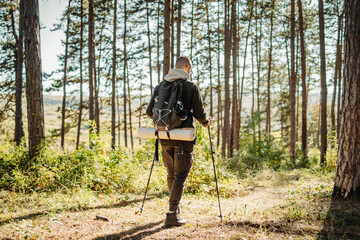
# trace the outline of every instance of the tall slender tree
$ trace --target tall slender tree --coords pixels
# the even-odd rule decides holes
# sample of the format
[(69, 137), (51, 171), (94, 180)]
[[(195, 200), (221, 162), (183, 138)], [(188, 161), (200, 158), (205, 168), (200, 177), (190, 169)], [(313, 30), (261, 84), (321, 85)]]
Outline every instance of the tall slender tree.
[(92, 126), (95, 120), (94, 107), (94, 93), (95, 71), (95, 46), (94, 25), (94, 0), (89, 0), (89, 18), (88, 22), (89, 28), (88, 47), (89, 57), (88, 55), (89, 67), (89, 117), (90, 121), (92, 121), (90, 129), (90, 133), (94, 130)]
[(153, 87), (152, 69), (152, 57), (151, 53), (152, 53), (151, 39), (150, 34), (151, 34), (150, 27), (150, 13), (148, 1), (146, 1), (146, 5), (147, 27), (147, 33), (148, 43), (149, 61), (149, 68), (150, 86), (150, 95), (152, 95)]
[(303, 11), (302, 4), (302, 0), (298, 0), (297, 2), (299, 15), (299, 30), (300, 36), (301, 58), (301, 67), (302, 89), (302, 117), (301, 144), (302, 152), (305, 159), (307, 158), (307, 100), (307, 94), (306, 73), (306, 51), (305, 47), (304, 28)]
[(124, 126), (124, 137), (125, 147), (129, 146), (128, 145), (127, 132), (127, 95), (126, 91), (127, 69), (127, 55), (126, 44), (127, 40), (126, 36), (127, 26), (127, 13), (126, 0), (124, 0), (124, 25), (123, 44), (124, 59), (123, 76), (123, 98)]
[(181, 15), (182, 7), (182, 0), (178, 0), (178, 6), (177, 23), (177, 53), (176, 57), (178, 58), (180, 56), (181, 52), (181, 29), (182, 13)]
[(327, 95), (326, 76), (326, 72), (325, 49), (325, 40), (324, 19), (323, 4), (323, 0), (318, 0), (319, 6), (319, 24), (320, 46), (320, 56), (321, 84), (321, 131), (320, 162), (323, 167), (325, 164), (325, 157), (327, 146)]
[(65, 131), (66, 105), (66, 98), (67, 74), (68, 55), (69, 39), (70, 18), (71, 12), (71, 8), (70, 10), (71, 4), (71, 0), (68, 1), (67, 14), (66, 12), (67, 20), (66, 31), (65, 50), (64, 58), (63, 81), (63, 90), (62, 109), (61, 128), (61, 147), (64, 148), (65, 135)]
[(211, 36), (210, 26), (209, 15), (209, 5), (207, 1), (205, 1), (206, 19), (207, 27), (207, 31), (208, 49), (208, 58), (210, 85), (210, 116), (212, 119), (213, 115), (213, 87), (212, 68), (212, 55)]
[(18, 35), (16, 34), (15, 27), (15, 22), (12, 9), (12, 15), (13, 33), (16, 40), (16, 94), (15, 92), (16, 98), (15, 121), (15, 134), (14, 139), (17, 146), (20, 145), (21, 139), (24, 135), (23, 123), (22, 116), (22, 101), (23, 79), (23, 67), (24, 59), (23, 55), (24, 35), (24, 0), (19, 0), (19, 20)]
[(165, 76), (168, 72), (170, 69), (170, 52), (171, 48), (170, 41), (171, 36), (170, 35), (170, 23), (171, 25), (170, 18), (171, 12), (170, 5), (170, 1), (172, 0), (165, 0), (164, 7), (164, 44), (163, 48), (164, 48), (163, 68), (163, 76)]
[(225, 79), (224, 77), (225, 85), (225, 89), (224, 118), (223, 131), (222, 152), (222, 156), (224, 157), (228, 157), (231, 151), (230, 148), (231, 148), (230, 139), (231, 141), (230, 121), (230, 109), (231, 105), (230, 98), (230, 83), (229, 85), (230, 77), (230, 67), (231, 39), (231, 35), (229, 23), (229, 0), (225, 0), (225, 54), (224, 58), (225, 64)]
[(275, 8), (275, 0), (273, 0), (271, 4), (270, 11), (271, 11), (270, 16), (270, 29), (269, 44), (268, 63), (268, 67), (267, 86), (267, 99), (266, 118), (266, 131), (267, 135), (270, 135), (271, 131), (271, 80), (272, 60), (273, 39), (274, 14)]
[(290, 88), (290, 129), (291, 127), (290, 136), (290, 157), (292, 161), (295, 161), (296, 155), (296, 129), (295, 125), (296, 123), (295, 108), (296, 108), (295, 104), (296, 98), (295, 94), (296, 90), (296, 84), (295, 63), (295, 0), (291, 0), (291, 38), (290, 36), (291, 44), (291, 64), (290, 69), (291, 67)]
[(38, 0), (28, 0), (24, 2), (24, 31), (25, 53), (26, 77), (26, 86), (28, 125), (29, 149), (29, 155), (31, 159), (37, 155), (41, 142), (44, 138), (44, 108), (43, 104), (42, 79), (40, 45), (40, 32), (39, 9), (39, 4)]
[(335, 109), (337, 92), (338, 78), (339, 74), (338, 74), (340, 62), (341, 60), (341, 47), (340, 49), (341, 41), (341, 37), (342, 39), (341, 32), (341, 28), (343, 16), (340, 13), (338, 16), (338, 30), (336, 48), (336, 56), (334, 74), (334, 86), (332, 99), (331, 106), (331, 124), (332, 136), (335, 132), (336, 134), (336, 123), (335, 119), (336, 119), (335, 113)]
[(233, 151), (233, 149), (238, 150), (239, 148), (239, 131), (238, 127), (239, 117), (238, 109), (237, 76), (237, 68), (238, 49), (237, 22), (236, 5), (236, 1), (232, 0), (234, 1), (231, 1), (231, 32), (232, 42), (231, 40), (232, 48), (232, 72), (233, 82), (232, 86), (233, 90), (232, 95), (232, 121), (231, 125), (232, 135), (232, 143), (230, 149), (230, 155), (232, 155)]
[(84, 29), (83, 16), (83, 0), (81, 0), (80, 5), (80, 58), (79, 63), (80, 67), (79, 72), (80, 70), (80, 101), (79, 106), (78, 121), (77, 132), (76, 145), (76, 149), (78, 149), (80, 141), (80, 134), (82, 118), (83, 102), (83, 40), (83, 33)]
[(113, 20), (113, 42), (112, 57), (113, 55), (112, 64), (112, 88), (111, 109), (111, 135), (112, 137), (111, 146), (114, 150), (115, 149), (116, 141), (116, 130), (115, 132), (116, 124), (116, 107), (115, 103), (116, 93), (116, 56), (117, 58), (116, 50), (116, 46), (117, 18), (117, 0), (114, 0), (114, 4), (113, 9), (114, 7)]

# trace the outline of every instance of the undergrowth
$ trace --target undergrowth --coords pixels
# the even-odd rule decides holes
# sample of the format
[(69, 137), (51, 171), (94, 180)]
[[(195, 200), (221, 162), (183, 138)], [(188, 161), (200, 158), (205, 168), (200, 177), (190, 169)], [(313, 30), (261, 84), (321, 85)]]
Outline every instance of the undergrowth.
[[(141, 145), (135, 150), (123, 147), (117, 150), (112, 150), (108, 144), (102, 140), (108, 136), (92, 134), (90, 140), (92, 144), (92, 148), (81, 146), (77, 151), (59, 151), (51, 142), (44, 142), (39, 154), (34, 160), (30, 161), (27, 148), (23, 142), (18, 148), (8, 141), (0, 147), (0, 188), (6, 190), (25, 193), (32, 192), (51, 192), (58, 191), (71, 192), (77, 189), (89, 190), (101, 193), (128, 193), (141, 194), (145, 189), (154, 152), (154, 140), (142, 140)], [(186, 185), (185, 193), (215, 195), (216, 193), (210, 147), (206, 129), (199, 127), (197, 133), (197, 142), (195, 146), (194, 163)], [(156, 163), (152, 174), (149, 188), (152, 194), (168, 194), (166, 179), (166, 170), (162, 163)], [(222, 179), (221, 194), (230, 197), (233, 187), (225, 188), (225, 185), (235, 184), (238, 182), (234, 173), (217, 164), (217, 176)]]

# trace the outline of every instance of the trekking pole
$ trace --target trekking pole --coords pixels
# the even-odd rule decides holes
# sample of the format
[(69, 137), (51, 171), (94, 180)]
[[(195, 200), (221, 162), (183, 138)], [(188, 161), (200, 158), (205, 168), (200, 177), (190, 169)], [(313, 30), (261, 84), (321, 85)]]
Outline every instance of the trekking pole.
[(218, 183), (217, 179), (215, 166), (214, 153), (212, 143), (211, 137), (210, 126), (208, 126), (208, 130), (210, 143), (211, 151), (212, 160), (213, 164), (214, 174), (216, 184), (216, 188), (218, 199), (219, 210), (220, 214), (219, 216), (221, 219), (221, 223), (222, 221), (222, 214), (220, 202), (219, 192), (218, 187)]
[(158, 141), (160, 140), (156, 139), (155, 146), (155, 152), (151, 167), (149, 176), (145, 192), (144, 197), (142, 203), (142, 207), (140, 209), (140, 213), (142, 213), (146, 197), (150, 181), (151, 176), (155, 161), (156, 159), (158, 162)]

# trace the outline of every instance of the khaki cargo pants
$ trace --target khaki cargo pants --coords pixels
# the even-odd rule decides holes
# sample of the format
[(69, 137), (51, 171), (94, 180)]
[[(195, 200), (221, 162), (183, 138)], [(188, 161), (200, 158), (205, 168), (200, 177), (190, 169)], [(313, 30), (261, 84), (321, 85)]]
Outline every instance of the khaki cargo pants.
[(169, 206), (169, 211), (177, 211), (183, 192), (186, 179), (188, 176), (193, 163), (193, 152), (194, 142), (184, 141), (161, 140), (162, 152), (163, 157), (163, 161), (167, 169), (167, 177), (168, 187), (170, 195)]

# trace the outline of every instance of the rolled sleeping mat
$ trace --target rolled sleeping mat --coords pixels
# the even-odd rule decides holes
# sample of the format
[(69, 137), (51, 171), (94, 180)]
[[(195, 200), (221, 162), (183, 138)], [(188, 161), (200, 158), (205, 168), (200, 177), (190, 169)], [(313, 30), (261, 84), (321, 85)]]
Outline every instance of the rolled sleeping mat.
[[(191, 141), (195, 140), (196, 132), (194, 128), (176, 128), (178, 129), (173, 129), (169, 131), (170, 139), (172, 140)], [(152, 128), (140, 127), (138, 131), (138, 136), (141, 138), (147, 138), (154, 139), (158, 137), (155, 134), (155, 128)], [(166, 131), (158, 131), (158, 135), (160, 139), (169, 139), (167, 134)]]

